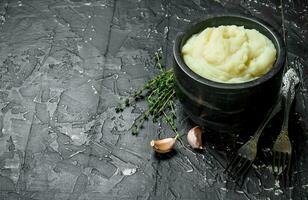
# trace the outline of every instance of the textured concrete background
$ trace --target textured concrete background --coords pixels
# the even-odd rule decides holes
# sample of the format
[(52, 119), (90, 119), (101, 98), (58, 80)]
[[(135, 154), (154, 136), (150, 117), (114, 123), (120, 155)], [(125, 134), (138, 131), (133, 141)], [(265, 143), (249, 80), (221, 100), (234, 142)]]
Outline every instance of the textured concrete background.
[[(155, 74), (152, 57), (155, 51), (162, 49), (166, 65), (172, 66), (171, 48), (176, 34), (197, 19), (216, 13), (237, 13), (256, 16), (262, 18), (281, 30), (281, 22), (279, 1), (259, 0), (195, 0), (191, 1), (177, 0), (113, 0), (92, 1), (80, 0), (0, 0), (0, 187), (0, 199), (42, 199), (47, 200), (82, 199), (182, 199), (186, 200), (195, 199), (308, 199), (308, 160), (307, 139), (308, 121), (307, 94), (308, 82), (306, 78), (308, 71), (308, 4), (306, 0), (285, 0), (286, 15), (285, 22), (288, 32), (287, 39), (290, 61), (297, 56), (302, 59), (301, 84), (298, 91), (293, 119), (295, 152), (294, 154), (293, 187), (284, 192), (271, 174), (266, 163), (261, 160), (256, 163), (241, 188), (234, 190), (228, 189), (226, 178), (222, 173), (226, 164), (226, 143), (216, 143), (209, 132), (205, 151), (201, 153), (193, 152), (189, 147), (178, 144), (174, 153), (163, 157), (155, 156), (149, 145), (149, 140), (173, 134), (165, 125), (159, 126), (148, 122), (138, 136), (132, 136), (128, 129), (135, 118), (146, 105), (140, 104), (119, 114), (114, 112), (114, 107), (121, 97), (125, 97)], [(182, 135), (192, 126), (178, 105), (179, 117), (178, 122)], [(263, 152), (265, 156), (270, 152), (264, 147)]]

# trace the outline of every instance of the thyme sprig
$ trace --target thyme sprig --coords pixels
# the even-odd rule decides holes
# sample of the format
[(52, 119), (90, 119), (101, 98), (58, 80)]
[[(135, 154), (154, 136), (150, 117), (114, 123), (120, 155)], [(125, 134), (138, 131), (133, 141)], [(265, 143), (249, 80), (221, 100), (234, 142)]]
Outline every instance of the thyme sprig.
[(161, 56), (157, 51), (155, 54), (155, 66), (160, 70), (160, 74), (154, 77), (145, 83), (142, 87), (135, 91), (132, 95), (128, 97), (122, 102), (120, 102), (116, 108), (116, 112), (122, 112), (125, 108), (137, 103), (140, 100), (144, 100), (147, 102), (148, 108), (143, 112), (135, 119), (133, 124), (130, 129), (133, 135), (137, 134), (142, 127), (144, 122), (150, 118), (151, 118), (154, 123), (158, 122), (159, 119), (163, 119), (163, 121), (169, 125), (172, 130), (176, 133), (176, 137), (180, 136), (179, 135), (176, 126), (175, 98), (175, 82), (174, 75), (172, 69), (166, 69), (161, 63)]

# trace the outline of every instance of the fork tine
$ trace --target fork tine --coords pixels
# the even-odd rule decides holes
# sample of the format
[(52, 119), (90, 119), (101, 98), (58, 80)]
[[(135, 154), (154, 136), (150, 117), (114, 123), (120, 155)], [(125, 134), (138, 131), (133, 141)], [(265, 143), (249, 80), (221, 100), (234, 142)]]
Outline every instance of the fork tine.
[(280, 172), (280, 166), (281, 166), (280, 162), (280, 158), (281, 156), (280, 152), (274, 151), (274, 155), (273, 162), (274, 162), (273, 167), (273, 174), (276, 176), (278, 176)]
[(273, 156), (272, 169), (274, 175), (275, 173), (275, 165), (276, 167), (275, 163), (276, 165), (275, 159), (276, 161), (276, 153), (277, 152), (273, 151)]
[(230, 175), (233, 177), (235, 171), (236, 173), (237, 169), (238, 168), (242, 165), (242, 160), (244, 159), (240, 156), (237, 156), (237, 162), (235, 162), (230, 171)]
[(235, 177), (237, 178), (240, 174), (243, 169), (246, 169), (243, 167), (247, 167), (245, 166), (249, 165), (249, 161), (246, 159), (242, 159), (244, 160), (242, 164), (243, 165), (239, 165), (237, 170), (235, 171), (234, 176)]
[(288, 161), (287, 169), (285, 174), (286, 176), (287, 186), (289, 187), (291, 183), (291, 176), (290, 172), (291, 160), (291, 154), (288, 154), (287, 157), (287, 163)]
[(231, 172), (228, 170), (232, 170), (232, 166), (238, 162), (236, 162), (239, 158), (239, 156), (235, 155), (232, 157), (232, 160), (228, 165), (224, 172), (225, 173)]
[(288, 188), (292, 185), (291, 184), (290, 178), (288, 173), (285, 173), (284, 176), (284, 182), (285, 180), (284, 188)]
[[(250, 168), (253, 163), (253, 161), (250, 161), (248, 165), (244, 170), (242, 174), (242, 177), (245, 178), (247, 174), (248, 173)], [(241, 189), (244, 183), (244, 178), (241, 184), (240, 183), (240, 187)]]
[(286, 170), (286, 159), (287, 155), (286, 153), (282, 153), (282, 165), (281, 180), (284, 187), (285, 189), (287, 184), (286, 181), (286, 173), (287, 175)]
[(284, 184), (284, 188), (290, 187), (290, 182), (289, 175), (290, 174), (286, 173), (284, 175), (284, 182), (285, 180)]
[(235, 166), (234, 164), (234, 168), (233, 166), (231, 173), (230, 171), (230, 176), (234, 179), (236, 173), (241, 166), (242, 166), (243, 162), (242, 163), (243, 158), (239, 156), (239, 160)]
[(243, 172), (243, 176), (244, 174), (244, 177), (250, 168), (253, 162), (250, 162), (247, 168), (246, 167), (244, 171)]
[(280, 176), (281, 178), (281, 180), (285, 188), (290, 186), (291, 181), (290, 180), (290, 176), (291, 158), (291, 154), (289, 153), (273, 151), (273, 162), (272, 166), (273, 170), (273, 174), (277, 177)]
[(289, 174), (290, 173), (291, 159), (292, 159), (291, 154), (288, 154), (288, 160), (287, 173)]
[(277, 169), (278, 167), (277, 171), (277, 175), (276, 173), (277, 177), (280, 173), (281, 161), (281, 153), (280, 152), (276, 153), (278, 154), (278, 162)]
[(286, 161), (287, 153), (282, 153), (282, 164), (281, 162), (282, 166), (282, 172), (280, 173), (284, 173), (286, 169), (285, 166), (286, 168)]

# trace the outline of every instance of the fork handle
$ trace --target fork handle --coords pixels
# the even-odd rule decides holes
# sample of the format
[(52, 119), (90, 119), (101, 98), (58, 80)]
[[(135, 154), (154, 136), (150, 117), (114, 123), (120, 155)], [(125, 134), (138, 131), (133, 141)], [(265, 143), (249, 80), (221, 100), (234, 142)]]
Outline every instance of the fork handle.
[(270, 110), (267, 114), (263, 121), (262, 122), (253, 136), (256, 140), (258, 140), (261, 134), (268, 123), (280, 110), (281, 108), (281, 102), (282, 96), (283, 95), (279, 94), (278, 98), (275, 104)]
[(283, 96), (284, 108), (284, 116), (282, 128), (284, 130), (288, 129), (288, 125), (290, 112), (293, 100), (294, 100), (295, 96), (295, 87), (296, 83), (293, 81), (291, 81), (290, 84), (290, 86), (286, 94), (287, 95), (281, 95)]

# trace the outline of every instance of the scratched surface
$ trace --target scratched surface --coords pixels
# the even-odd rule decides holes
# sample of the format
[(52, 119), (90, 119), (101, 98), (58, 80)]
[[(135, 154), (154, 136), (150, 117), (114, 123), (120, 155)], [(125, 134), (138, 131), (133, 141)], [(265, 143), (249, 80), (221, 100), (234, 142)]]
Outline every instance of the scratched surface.
[[(114, 110), (115, 104), (158, 72), (153, 69), (152, 57), (155, 51), (162, 49), (165, 65), (172, 65), (172, 45), (176, 34), (184, 29), (190, 22), (215, 13), (237, 13), (256, 16), (262, 18), (281, 30), (281, 19), (279, 1), (259, 0), (195, 0), (191, 1), (143, 0), (104, 0), (98, 1), (76, 0), (0, 0), (0, 200), (13, 199), (75, 200), (96, 199), (182, 199), (186, 200), (195, 199), (307, 199), (308, 193), (308, 96), (307, 92), (308, 82), (305, 75), (308, 71), (308, 3), (304, 0), (285, 1), (285, 23), (287, 30), (287, 40), (290, 63), (296, 57), (300, 58), (303, 64), (300, 69), (301, 83), (297, 93), (292, 123), (294, 147), (293, 187), (283, 190), (280, 183), (272, 176), (266, 162), (258, 161), (250, 171), (241, 188), (230, 189), (223, 173), (229, 153), (224, 149), (225, 143), (217, 143), (211, 134), (206, 135), (206, 151), (199, 153), (194, 152), (188, 147), (184, 137), (184, 146), (179, 143), (174, 153), (163, 157), (154, 155), (149, 145), (149, 140), (172, 135), (171, 131), (164, 125), (159, 126), (148, 122), (138, 136), (132, 136), (128, 130), (135, 118), (146, 105), (140, 104), (117, 114)], [(192, 126), (178, 104), (178, 122), (182, 135)], [(269, 153), (268, 148), (263, 148), (264, 156)]]

